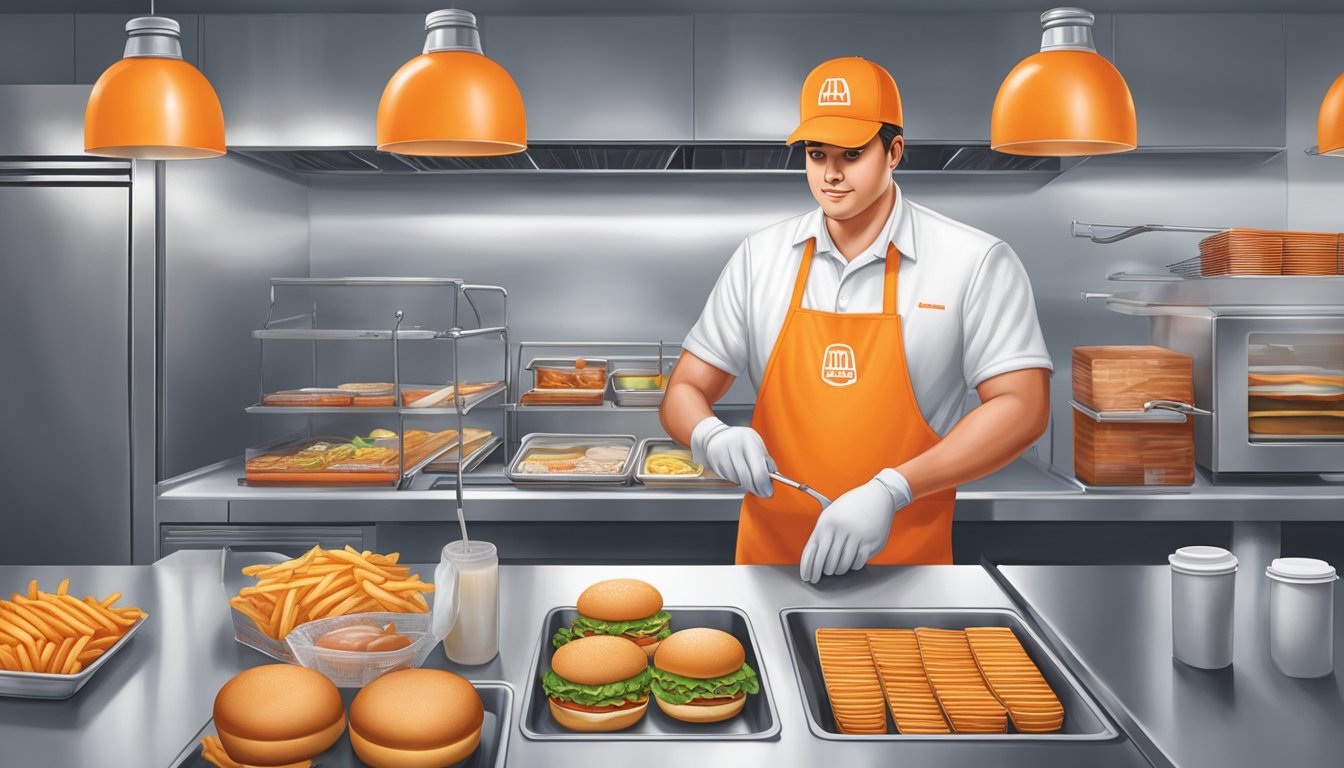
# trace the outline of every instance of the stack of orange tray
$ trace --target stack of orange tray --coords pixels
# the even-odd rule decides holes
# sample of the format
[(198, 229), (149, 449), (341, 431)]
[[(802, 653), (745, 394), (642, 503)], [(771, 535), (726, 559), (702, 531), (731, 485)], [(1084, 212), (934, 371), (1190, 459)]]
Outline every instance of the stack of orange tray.
[(1344, 235), (1333, 233), (1296, 232), (1233, 228), (1213, 235), (1200, 242), (1200, 262), (1202, 276), (1253, 275), (1295, 275), (1300, 276), (1344, 274), (1344, 257), (1341, 244), (1344, 240)]

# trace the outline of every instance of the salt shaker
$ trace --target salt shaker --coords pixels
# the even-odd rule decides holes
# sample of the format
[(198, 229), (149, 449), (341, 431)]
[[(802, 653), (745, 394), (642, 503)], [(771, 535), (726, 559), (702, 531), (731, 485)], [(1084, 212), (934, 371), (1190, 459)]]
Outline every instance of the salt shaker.
[(1180, 548), (1171, 555), (1173, 654), (1176, 659), (1191, 666), (1207, 669), (1217, 669), (1229, 666), (1233, 659), (1233, 630), (1235, 581), (1238, 559), (1228, 550), (1209, 546), (1190, 546)]
[(499, 654), (499, 561), (496, 547), (492, 543), (473, 540), (468, 543), (460, 540), (449, 543), (443, 548), (440, 561), (435, 573), (435, 598), (432, 628), (435, 636), (442, 638), (446, 657), (455, 663), (470, 665), (484, 664)]
[(1335, 569), (1327, 563), (1316, 558), (1275, 558), (1265, 572), (1270, 581), (1269, 614), (1270, 655), (1275, 666), (1285, 675), (1300, 678), (1315, 678), (1330, 674), (1333, 668), (1333, 588), (1337, 577)]

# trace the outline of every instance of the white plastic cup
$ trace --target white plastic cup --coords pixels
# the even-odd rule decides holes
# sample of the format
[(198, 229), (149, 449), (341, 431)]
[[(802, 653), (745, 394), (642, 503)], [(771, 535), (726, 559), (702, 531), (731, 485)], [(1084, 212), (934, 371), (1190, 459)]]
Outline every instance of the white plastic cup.
[(1324, 561), (1308, 558), (1277, 558), (1265, 570), (1270, 582), (1269, 613), (1270, 655), (1275, 667), (1285, 675), (1298, 678), (1315, 678), (1331, 674), (1333, 667), (1333, 597), (1334, 583), (1338, 578), (1334, 568)]
[(1223, 548), (1207, 546), (1181, 547), (1169, 557), (1172, 583), (1172, 609), (1173, 655), (1177, 660), (1194, 667), (1206, 669), (1219, 669), (1229, 666), (1233, 659), (1233, 635), (1235, 592), (1235, 575), (1238, 565), (1237, 557)]
[(473, 540), (467, 546), (460, 540), (449, 543), (443, 548), (435, 576), (435, 593), (433, 633), (442, 639), (444, 651), (448, 659), (459, 664), (472, 665), (485, 664), (499, 654), (499, 562), (496, 548), (492, 543)]

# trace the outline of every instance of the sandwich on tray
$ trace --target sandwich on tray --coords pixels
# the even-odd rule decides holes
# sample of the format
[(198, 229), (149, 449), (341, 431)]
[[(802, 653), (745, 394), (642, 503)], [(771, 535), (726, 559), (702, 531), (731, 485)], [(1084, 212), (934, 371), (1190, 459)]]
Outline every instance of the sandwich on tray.
[(551, 660), (551, 670), (545, 673), (542, 682), (552, 716), (561, 726), (577, 731), (604, 732), (627, 728), (642, 719), (648, 708), (650, 677), (647, 658), (638, 646), (622, 637), (607, 635), (577, 638), (557, 650)]
[(740, 642), (730, 633), (708, 628), (691, 628), (675, 633), (662, 642), (654, 658), (651, 691), (660, 709), (669, 716), (682, 721), (702, 723), (717, 722), (735, 717), (744, 709), (747, 695), (759, 693), (759, 683), (756, 673), (745, 661), (745, 652)]
[(638, 579), (610, 579), (593, 584), (580, 595), (577, 602), (579, 616), (569, 628), (560, 628), (553, 637), (552, 644), (558, 648), (579, 637), (602, 635), (622, 636), (639, 646), (649, 658), (653, 656), (661, 640), (672, 634), (669, 627), (670, 615), (662, 610), (663, 600), (661, 593), (651, 585)]

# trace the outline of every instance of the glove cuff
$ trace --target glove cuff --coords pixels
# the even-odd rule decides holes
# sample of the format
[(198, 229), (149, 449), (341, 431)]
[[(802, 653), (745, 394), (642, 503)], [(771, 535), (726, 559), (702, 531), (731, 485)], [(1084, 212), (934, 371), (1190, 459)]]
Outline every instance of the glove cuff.
[(894, 469), (889, 468), (881, 470), (875, 477), (874, 481), (881, 485), (891, 494), (897, 511), (913, 502), (913, 495), (908, 482), (901, 474)]
[(706, 464), (706, 449), (710, 439), (721, 432), (725, 431), (730, 428), (718, 417), (710, 416), (699, 422), (693, 429), (691, 436), (690, 445), (693, 461), (702, 466)]

